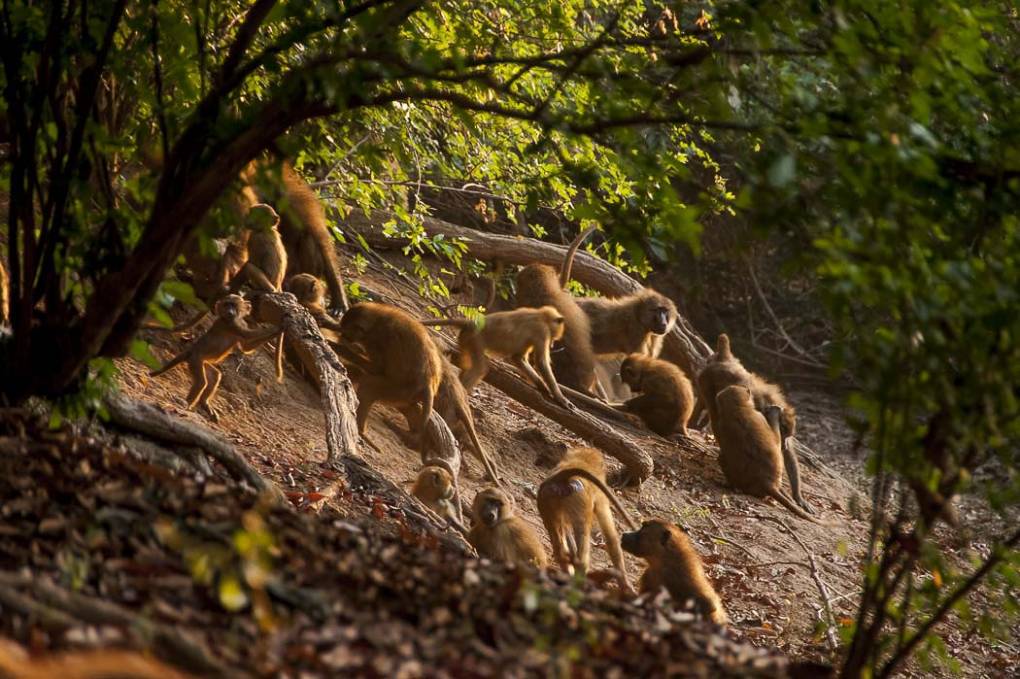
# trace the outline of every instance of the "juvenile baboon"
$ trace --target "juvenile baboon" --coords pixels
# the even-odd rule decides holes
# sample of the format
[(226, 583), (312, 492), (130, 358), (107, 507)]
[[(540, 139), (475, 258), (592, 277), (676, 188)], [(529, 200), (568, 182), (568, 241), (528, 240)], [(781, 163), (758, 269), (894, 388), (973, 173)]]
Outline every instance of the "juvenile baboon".
[(570, 245), (559, 274), (553, 267), (538, 263), (530, 264), (519, 271), (516, 278), (517, 296), (517, 307), (537, 307), (554, 306), (564, 318), (565, 330), (562, 340), (562, 348), (557, 350), (552, 359), (554, 373), (558, 382), (596, 396), (597, 383), (590, 323), (587, 316), (572, 295), (564, 289), (569, 278), (574, 256), (582, 241), (593, 229), (588, 229), (580, 234)]
[(690, 381), (679, 367), (669, 362), (635, 353), (627, 357), (621, 365), (620, 375), (624, 383), (632, 390), (641, 394), (623, 403), (621, 409), (639, 416), (649, 429), (663, 437), (677, 432), (687, 435), (687, 425), (694, 407), (694, 393)]
[(242, 174), (243, 178), (254, 186), (257, 193), (263, 201), (273, 204), (281, 217), (279, 230), (289, 255), (287, 275), (306, 273), (325, 279), (333, 306), (345, 310), (349, 307), (339, 267), (334, 238), (327, 223), (324, 209), (316, 193), (294, 169), (290, 162), (285, 160), (278, 163), (279, 175), (274, 172), (277, 164), (272, 161), (254, 161)]
[(359, 432), (364, 436), (367, 419), (373, 404), (378, 401), (400, 407), (421, 404), (413, 428), (418, 434), (418, 450), (424, 449), (427, 422), (432, 412), (436, 394), (442, 377), (442, 358), (427, 329), (413, 317), (393, 306), (369, 302), (356, 304), (349, 309), (340, 320), (341, 342), (359, 345), (360, 350), (374, 368), (360, 377), (356, 390), (358, 398), (357, 421)]
[(507, 562), (519, 568), (530, 567), (544, 570), (548, 565), (548, 558), (537, 534), (526, 521), (515, 515), (513, 498), (499, 488), (489, 487), (478, 492), (472, 505), (472, 527), (467, 538), (480, 555), (496, 561)]
[[(510, 311), (487, 314), (481, 329), (471, 319), (441, 319), (424, 321), (425, 326), (455, 326), (461, 328), (458, 340), (458, 364), (462, 371), (460, 378), (465, 389), (469, 392), (482, 380), (488, 371), (489, 362), (487, 354), (506, 357), (539, 389), (544, 389), (547, 395), (565, 407), (572, 407), (560, 389), (550, 365), (550, 349), (553, 342), (564, 336), (565, 319), (552, 305), (539, 308), (521, 308)], [(541, 372), (540, 376), (527, 360), (533, 354)]]
[(623, 534), (621, 540), (622, 547), (625, 551), (646, 561), (648, 567), (639, 579), (639, 589), (641, 593), (655, 592), (664, 587), (678, 604), (692, 599), (696, 609), (717, 624), (725, 624), (727, 620), (720, 598), (705, 574), (701, 559), (692, 546), (685, 532), (677, 526), (658, 520), (650, 520), (643, 523), (640, 530)]
[(729, 337), (724, 333), (718, 336), (716, 350), (697, 377), (699, 393), (709, 415), (713, 430), (717, 432), (717, 396), (726, 387), (737, 385), (747, 386), (751, 391), (755, 408), (764, 413), (767, 406), (774, 405), (780, 408), (780, 428), (782, 439), (781, 449), (794, 500), (806, 511), (813, 511), (802, 495), (800, 479), (799, 460), (787, 440), (796, 433), (796, 411), (787, 401), (779, 387), (746, 370), (739, 360), (732, 354)]
[(601, 452), (592, 448), (581, 447), (568, 450), (563, 459), (539, 487), (537, 498), (538, 510), (552, 542), (554, 560), (565, 570), (579, 569), (586, 574), (590, 563), (590, 537), (593, 519), (597, 520), (615, 569), (621, 573), (626, 583), (624, 560), (611, 508), (615, 507), (630, 528), (635, 529), (635, 524), (605, 482), (605, 463)]
[(326, 288), (320, 279), (310, 274), (303, 274), (292, 275), (283, 287), (285, 291), (294, 294), (300, 304), (306, 308), (320, 327), (339, 333), (340, 326), (339, 321), (327, 312), (325, 301)]
[(456, 471), (447, 462), (434, 460), (420, 470), (412, 489), (412, 494), (440, 516), (448, 521), (467, 537), (468, 532), (463, 523), (459, 486), (457, 479)]
[(236, 292), (242, 283), (246, 283), (255, 289), (268, 292), (277, 292), (281, 290), (287, 267), (287, 253), (278, 229), (280, 217), (272, 207), (266, 204), (261, 203), (252, 206), (245, 221), (247, 235), (246, 240), (247, 256), (243, 265), (230, 283), (231, 292)]
[(189, 410), (198, 405), (204, 408), (214, 421), (218, 420), (218, 412), (208, 403), (217, 391), (223, 375), (216, 366), (236, 349), (240, 349), (243, 353), (251, 353), (268, 340), (280, 333), (280, 328), (249, 328), (244, 318), (251, 313), (251, 305), (242, 296), (231, 294), (220, 299), (213, 308), (217, 320), (205, 333), (159, 369), (149, 373), (153, 378), (164, 373), (181, 363), (187, 362), (192, 378), (192, 386), (186, 398)]
[(655, 358), (660, 354), (664, 337), (674, 326), (677, 316), (676, 307), (670, 299), (651, 289), (639, 293), (616, 299), (598, 298), (577, 298), (577, 304), (586, 314), (590, 323), (593, 349), (596, 354), (639, 353)]
[(727, 481), (736, 488), (746, 493), (760, 497), (771, 497), (795, 514), (803, 518), (814, 521), (808, 513), (782, 492), (783, 461), (779, 422), (781, 410), (779, 406), (768, 405), (765, 416), (755, 408), (751, 391), (747, 386), (733, 385), (722, 390), (716, 398), (718, 428), (715, 432), (720, 448), (719, 461)]

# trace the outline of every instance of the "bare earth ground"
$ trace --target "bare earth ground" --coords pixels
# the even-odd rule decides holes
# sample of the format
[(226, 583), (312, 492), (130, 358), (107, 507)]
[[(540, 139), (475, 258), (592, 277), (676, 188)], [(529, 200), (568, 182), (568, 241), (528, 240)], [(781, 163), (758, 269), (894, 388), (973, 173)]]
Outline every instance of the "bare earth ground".
[[(818, 632), (824, 613), (819, 584), (813, 576), (807, 552), (813, 556), (836, 618), (849, 620), (857, 600), (860, 561), (867, 541), (867, 480), (837, 398), (814, 392), (794, 392), (789, 395), (798, 411), (798, 438), (818, 454), (815, 463), (801, 461), (807, 498), (828, 525), (816, 525), (793, 516), (776, 503), (734, 493), (727, 488), (715, 458), (698, 459), (661, 440), (647, 439), (656, 467), (654, 475), (640, 489), (621, 492), (623, 503), (634, 516), (671, 520), (685, 526), (723, 600), (731, 621), (730, 635), (758, 646), (776, 648), (798, 660), (832, 660), (826, 637)], [(147, 378), (147, 368), (129, 359), (118, 361), (123, 391), (194, 422), (209, 425), (233, 442), (263, 474), (277, 482), (286, 492), (322, 494), (327, 504), (336, 487), (324, 466), (325, 450), (323, 422), (316, 391), (289, 371), (284, 384), (276, 384), (267, 350), (242, 359), (234, 355), (223, 364), (224, 380), (217, 399), (222, 418), (215, 424), (184, 408), (183, 397), (189, 385), (182, 367), (156, 379)], [(534, 504), (535, 489), (567, 445), (584, 444), (576, 437), (483, 382), (471, 398), (479, 434), (508, 483), (521, 513), (548, 543)], [(384, 450), (381, 455), (365, 447), (364, 457), (392, 481), (409, 488), (419, 466), (417, 455), (403, 446), (385, 420), (404, 424), (397, 412), (381, 407), (374, 411), (369, 424), (370, 435)], [(948, 643), (953, 655), (960, 659), (968, 676), (998, 676), (1014, 661), (1015, 649), (990, 647), (978, 637), (965, 637), (951, 631)], [(389, 275), (372, 269), (356, 277), (365, 287), (409, 307), (423, 308), (419, 298)], [(183, 343), (155, 332), (150, 336), (155, 354), (164, 361)], [(468, 502), (483, 484), (477, 462), (462, 480), (462, 490)], [(628, 556), (628, 573), (633, 583), (642, 571), (638, 560)], [(593, 551), (597, 564), (608, 566), (607, 553), (601, 547)]]

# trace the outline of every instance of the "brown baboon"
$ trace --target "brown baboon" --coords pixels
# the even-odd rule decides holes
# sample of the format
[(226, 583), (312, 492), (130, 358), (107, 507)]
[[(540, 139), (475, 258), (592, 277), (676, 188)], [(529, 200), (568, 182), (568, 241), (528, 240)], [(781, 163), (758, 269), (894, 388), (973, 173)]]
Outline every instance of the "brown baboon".
[(573, 296), (564, 289), (570, 275), (573, 258), (582, 241), (593, 229), (588, 229), (580, 234), (570, 245), (559, 274), (553, 267), (543, 264), (531, 264), (519, 270), (516, 280), (518, 307), (555, 307), (563, 317), (566, 325), (561, 347), (553, 356), (553, 369), (558, 382), (596, 396), (597, 383), (590, 325), (588, 318)]
[(783, 460), (779, 422), (781, 407), (772, 405), (767, 406), (765, 415), (755, 409), (751, 389), (742, 385), (732, 385), (722, 390), (716, 398), (716, 415), (718, 428), (715, 433), (720, 447), (719, 461), (727, 481), (741, 491), (760, 497), (772, 497), (796, 515), (814, 521), (808, 513), (782, 492)]
[(548, 566), (548, 559), (538, 535), (528, 523), (515, 515), (513, 497), (498, 488), (490, 487), (478, 492), (472, 505), (472, 526), (468, 538), (480, 555), (496, 561), (507, 562), (519, 568), (528, 567), (544, 569)]
[(613, 565), (626, 581), (624, 560), (611, 508), (615, 507), (630, 528), (634, 530), (635, 524), (605, 482), (605, 465), (602, 453), (595, 449), (582, 447), (568, 450), (563, 459), (539, 487), (537, 501), (539, 511), (552, 543), (554, 559), (565, 570), (579, 569), (586, 574), (590, 563), (590, 539), (593, 517), (598, 523), (605, 540)]
[(639, 531), (624, 533), (621, 539), (622, 549), (647, 561), (647, 568), (639, 580), (639, 589), (641, 593), (655, 592), (664, 587), (678, 604), (692, 599), (696, 609), (717, 624), (725, 624), (727, 620), (720, 598), (705, 574), (700, 557), (693, 548), (685, 532), (678, 527), (659, 520), (644, 521)]
[(412, 494), (440, 516), (448, 521), (466, 536), (468, 532), (463, 522), (459, 487), (456, 472), (449, 463), (442, 460), (433, 460), (420, 470), (412, 489)]
[(442, 377), (442, 358), (427, 330), (420, 322), (396, 307), (375, 303), (359, 303), (350, 308), (340, 320), (341, 342), (357, 344), (374, 369), (359, 377), (357, 389), (358, 401), (357, 420), (359, 432), (364, 436), (367, 419), (373, 404), (378, 401), (401, 407), (421, 404), (413, 428), (418, 434), (418, 450), (424, 449), (427, 422), (432, 412), (436, 394)]
[(796, 454), (788, 442), (788, 438), (794, 435), (796, 426), (796, 411), (787, 401), (779, 387), (746, 370), (739, 360), (732, 354), (729, 337), (724, 333), (717, 338), (716, 351), (699, 374), (697, 381), (700, 396), (709, 414), (713, 430), (717, 432), (717, 396), (726, 387), (734, 385), (746, 386), (751, 390), (755, 406), (763, 414), (767, 406), (774, 405), (780, 408), (780, 429), (782, 437), (782, 453), (794, 500), (807, 512), (813, 511), (802, 495), (801, 489), (799, 463)]
[(216, 320), (209, 330), (193, 342), (180, 353), (157, 370), (149, 374), (154, 377), (162, 374), (183, 362), (187, 362), (192, 378), (192, 387), (187, 396), (188, 410), (198, 405), (204, 408), (213, 420), (218, 420), (218, 412), (208, 403), (217, 391), (223, 374), (216, 366), (236, 349), (240, 349), (243, 353), (251, 353), (268, 340), (280, 333), (280, 328), (262, 329), (249, 328), (244, 318), (251, 313), (251, 306), (242, 296), (232, 294), (224, 297), (217, 302), (214, 308)]
[[(460, 328), (458, 364), (462, 371), (460, 378), (466, 390), (470, 391), (485, 377), (489, 363), (486, 353), (509, 358), (514, 365), (523, 372), (532, 384), (565, 407), (572, 407), (560, 389), (550, 365), (550, 349), (553, 342), (563, 337), (565, 326), (564, 317), (552, 305), (539, 308), (523, 308), (486, 315), (481, 329), (471, 319), (441, 319), (424, 321), (425, 326), (455, 326)], [(527, 360), (532, 354), (541, 371), (540, 376)]]
[(321, 330), (327, 330), (332, 332), (323, 333), (325, 338), (330, 341), (337, 341), (340, 324), (338, 320), (328, 313), (325, 304), (326, 289), (321, 280), (310, 274), (302, 274), (291, 276), (284, 285), (284, 291), (294, 294), (300, 304), (306, 308), (316, 321)]
[(246, 218), (246, 239), (247, 256), (243, 265), (230, 283), (231, 292), (236, 292), (243, 282), (258, 290), (268, 292), (277, 292), (281, 290), (287, 266), (287, 253), (278, 229), (280, 217), (271, 206), (262, 203), (253, 205)]
[(670, 299), (651, 289), (636, 294), (616, 299), (598, 298), (578, 298), (577, 303), (586, 314), (590, 323), (593, 349), (596, 354), (639, 353), (656, 358), (661, 351), (664, 335), (672, 329), (677, 317), (676, 307)]
[(638, 415), (648, 428), (657, 434), (665, 437), (677, 432), (687, 435), (687, 424), (693, 410), (694, 402), (693, 388), (690, 381), (679, 367), (669, 362), (635, 353), (627, 357), (621, 365), (620, 374), (624, 383), (639, 395), (625, 402), (619, 409)]
[(259, 196), (263, 201), (273, 204), (282, 217), (279, 230), (289, 255), (288, 275), (308, 273), (325, 279), (331, 298), (332, 305), (343, 310), (347, 309), (348, 303), (340, 271), (334, 238), (327, 223), (324, 209), (316, 193), (295, 170), (289, 161), (279, 161), (279, 176), (274, 176), (274, 161), (254, 161), (242, 174), (244, 180), (254, 185)]

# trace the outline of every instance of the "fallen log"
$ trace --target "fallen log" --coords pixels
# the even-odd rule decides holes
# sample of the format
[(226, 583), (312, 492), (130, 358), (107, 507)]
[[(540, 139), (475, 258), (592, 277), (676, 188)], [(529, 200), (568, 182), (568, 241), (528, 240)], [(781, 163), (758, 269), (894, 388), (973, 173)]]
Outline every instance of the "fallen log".
[[(567, 247), (544, 242), (537, 239), (490, 234), (462, 227), (442, 220), (425, 217), (422, 222), (428, 234), (462, 239), (467, 242), (471, 256), (481, 260), (523, 265), (534, 263), (543, 263), (558, 267), (562, 263)], [(646, 289), (640, 283), (608, 263), (579, 250), (573, 262), (572, 278), (608, 296), (615, 297), (633, 294)], [(690, 375), (696, 375), (713, 351), (684, 317), (680, 316), (672, 331), (666, 337), (663, 353), (664, 357), (676, 363)], [(394, 218), (390, 212), (376, 210), (369, 217), (356, 209), (346, 219), (346, 229), (356, 232), (372, 247), (390, 247), (407, 241), (387, 237), (378, 226)]]

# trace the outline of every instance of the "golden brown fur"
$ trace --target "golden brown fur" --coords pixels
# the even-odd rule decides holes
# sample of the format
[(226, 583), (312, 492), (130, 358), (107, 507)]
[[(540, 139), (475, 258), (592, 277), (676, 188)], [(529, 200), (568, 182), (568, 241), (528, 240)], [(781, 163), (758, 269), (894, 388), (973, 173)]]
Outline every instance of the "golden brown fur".
[(719, 429), (715, 432), (720, 448), (720, 464), (728, 482), (741, 491), (760, 497), (772, 497), (796, 515), (814, 521), (808, 513), (782, 492), (783, 458), (779, 425), (779, 407), (768, 405), (768, 418), (755, 408), (750, 389), (740, 385), (732, 385), (722, 390), (716, 398)]
[[(563, 317), (554, 307), (547, 306), (540, 308), (521, 308), (511, 311), (487, 314), (480, 329), (469, 319), (446, 319), (425, 321), (425, 325), (437, 326), (452, 325), (461, 328), (458, 340), (458, 364), (462, 371), (460, 378), (465, 389), (470, 392), (487, 374), (489, 365), (488, 354), (508, 358), (537, 388), (545, 390), (548, 396), (569, 408), (569, 402), (562, 393), (553, 373), (550, 362), (550, 346), (563, 336), (565, 325)], [(530, 356), (534, 357), (542, 374), (537, 373), (527, 360)]]
[(192, 675), (181, 672), (152, 658), (132, 651), (109, 649), (100, 649), (67, 651), (39, 656), (30, 656), (18, 647), (6, 641), (0, 641), (0, 675), (6, 679), (52, 679), (56, 677), (63, 679), (186, 679)]
[(590, 536), (593, 519), (597, 521), (606, 543), (614, 568), (622, 574), (627, 573), (611, 508), (615, 507), (630, 527), (634, 528), (634, 523), (605, 482), (605, 463), (601, 452), (592, 448), (581, 447), (568, 450), (563, 459), (539, 487), (537, 501), (539, 512), (552, 541), (554, 560), (567, 570), (575, 568), (587, 573), (590, 563)]
[(463, 524), (460, 506), (460, 494), (455, 474), (449, 466), (433, 462), (423, 467), (419, 473), (412, 489), (412, 494), (440, 516), (448, 521), (466, 536), (468, 532)]
[(357, 418), (359, 432), (364, 436), (366, 423), (373, 404), (378, 401), (400, 407), (418, 404), (422, 407), (414, 427), (418, 434), (420, 449), (424, 447), (425, 423), (429, 420), (442, 376), (442, 358), (426, 328), (415, 319), (396, 307), (374, 303), (360, 303), (350, 308), (340, 321), (340, 335), (343, 343), (358, 345), (360, 351), (376, 369), (366, 373), (358, 380), (357, 393), (359, 402)]
[(779, 387), (746, 370), (739, 360), (732, 354), (729, 337), (725, 333), (719, 335), (715, 352), (697, 377), (699, 393), (709, 415), (714, 432), (718, 429), (717, 420), (718, 416), (717, 395), (728, 386), (739, 385), (750, 388), (756, 410), (764, 413), (769, 405), (780, 407), (780, 429), (782, 437), (782, 453), (794, 500), (806, 511), (812, 511), (810, 505), (802, 498), (799, 461), (787, 439), (795, 434), (796, 424), (796, 410), (790, 405)]
[(533, 307), (553, 306), (563, 316), (566, 328), (561, 342), (563, 347), (554, 353), (552, 362), (555, 376), (558, 382), (587, 393), (595, 395), (596, 385), (595, 360), (592, 344), (590, 323), (587, 316), (577, 303), (574, 297), (564, 289), (572, 264), (574, 254), (589, 230), (581, 234), (572, 244), (567, 253), (560, 273), (548, 265), (535, 263), (522, 268), (516, 277), (517, 297), (517, 307)]
[(0, 255), (0, 325), (6, 325), (10, 317), (10, 308), (9, 277), (4, 263)]
[(622, 407), (624, 411), (637, 414), (650, 429), (661, 436), (668, 436), (677, 432), (687, 435), (687, 425), (694, 407), (694, 394), (691, 382), (680, 368), (670, 362), (637, 354), (631, 354), (622, 363), (620, 373), (623, 382), (632, 390), (641, 394), (626, 402)]
[(246, 219), (246, 236), (247, 255), (246, 260), (230, 285), (231, 291), (235, 293), (242, 283), (246, 283), (257, 290), (269, 292), (281, 291), (288, 260), (287, 253), (278, 229), (280, 217), (271, 206), (264, 204), (255, 204), (251, 209)]
[(677, 316), (676, 307), (670, 299), (651, 289), (632, 295), (616, 299), (598, 298), (577, 298), (577, 304), (586, 314), (590, 323), (593, 350), (596, 354), (639, 353), (655, 358), (661, 351), (663, 338), (674, 326)]
[(348, 304), (337, 257), (335, 240), (327, 222), (324, 209), (316, 193), (294, 169), (290, 162), (256, 161), (249, 166), (242, 175), (246, 181), (253, 184), (257, 193), (263, 201), (273, 204), (282, 217), (279, 230), (289, 255), (287, 275), (292, 276), (299, 273), (307, 273), (325, 279), (334, 306), (346, 309)]
[(192, 378), (192, 386), (186, 398), (189, 410), (197, 406), (204, 407), (212, 419), (218, 419), (218, 413), (208, 402), (216, 393), (223, 375), (216, 366), (237, 349), (250, 354), (266, 341), (280, 333), (279, 328), (265, 329), (250, 329), (244, 319), (251, 313), (251, 306), (243, 297), (231, 294), (218, 301), (213, 309), (217, 320), (205, 333), (159, 369), (149, 373), (154, 377), (162, 374), (183, 362), (187, 362)]
[(477, 494), (472, 505), (472, 514), (473, 524), (469, 534), (469, 540), (481, 556), (497, 561), (507, 562), (519, 568), (528, 567), (544, 569), (548, 566), (548, 559), (538, 536), (528, 523), (515, 515), (512, 497), (500, 489), (491, 487), (482, 490)]
[(622, 547), (626, 551), (647, 561), (647, 568), (639, 580), (640, 593), (654, 593), (664, 587), (678, 604), (692, 599), (696, 609), (717, 624), (726, 624), (727, 618), (721, 600), (705, 574), (702, 562), (683, 530), (660, 520), (645, 521), (638, 531), (626, 533), (622, 536)]
[(321, 330), (327, 330), (332, 332), (323, 333), (326, 340), (337, 341), (341, 323), (327, 312), (325, 301), (326, 288), (320, 279), (310, 274), (302, 273), (289, 277), (284, 286), (285, 291), (294, 294), (300, 304), (306, 308), (316, 321)]

